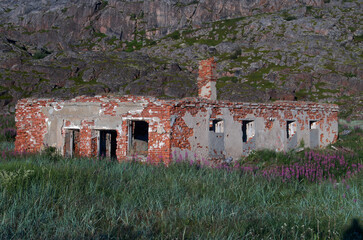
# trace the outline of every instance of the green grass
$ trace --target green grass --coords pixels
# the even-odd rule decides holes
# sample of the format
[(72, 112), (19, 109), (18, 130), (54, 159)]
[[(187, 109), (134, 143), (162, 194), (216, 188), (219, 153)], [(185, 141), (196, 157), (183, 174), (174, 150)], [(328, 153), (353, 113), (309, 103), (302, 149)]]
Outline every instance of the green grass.
[(195, 33), (199, 30), (189, 29), (184, 29), (181, 35), (178, 31), (175, 32), (169, 35), (167, 35), (175, 40), (182, 38), (182, 41), (188, 45), (192, 45), (196, 43), (201, 44), (205, 44), (209, 46), (215, 46), (222, 42), (226, 40), (234, 41), (235, 37), (234, 34), (238, 33), (237, 28), (237, 23), (244, 19), (243, 17), (240, 18), (228, 19), (214, 22), (210, 23), (210, 28), (208, 35), (198, 36), (194, 36), (193, 33)]
[[(317, 151), (329, 155), (340, 155), (344, 156), (347, 161), (351, 163), (355, 163), (358, 159), (363, 165), (363, 150), (362, 145), (363, 133), (363, 129), (356, 127), (351, 127), (346, 124), (340, 124), (339, 127), (339, 132), (341, 133), (347, 130), (352, 131), (347, 135), (339, 135), (338, 141), (324, 149)], [(266, 150), (253, 151), (250, 155), (242, 159), (241, 163), (252, 163), (256, 166), (261, 167), (268, 167), (272, 165), (283, 165), (301, 161), (305, 154), (308, 149), (301, 152), (297, 152), (293, 150), (288, 152), (278, 152), (271, 150), (264, 149)]]
[(338, 140), (333, 146), (343, 149), (348, 154), (346, 155), (350, 155), (353, 153), (359, 156), (360, 156), (361, 160), (363, 160), (362, 158), (363, 154), (363, 146), (362, 148), (363, 140), (363, 129), (358, 127), (358, 125), (354, 127), (354, 130), (350, 127), (347, 125), (341, 125), (339, 129), (341, 133), (345, 130), (349, 130), (353, 131), (348, 135), (340, 136)]
[(94, 36), (100, 38), (104, 38), (108, 36), (104, 33), (98, 32), (94, 32)]
[(136, 163), (116, 163), (83, 159), (62, 159), (56, 162), (48, 160), (47, 154), (18, 158), (0, 163), (0, 208), (2, 223), (0, 227), (0, 234), (6, 238), (102, 238), (142, 239), (189, 238), (217, 239), (248, 237), (252, 239), (270, 238), (275, 239), (299, 239), (302, 235), (312, 240), (314, 236), (340, 238), (344, 231), (344, 227), (349, 225), (352, 218), (362, 218), (361, 200), (356, 201), (363, 193), (358, 184), (363, 180), (361, 175), (349, 182), (349, 190), (343, 185), (336, 187), (329, 183), (318, 184), (282, 183), (278, 181), (267, 181), (262, 178), (242, 174), (237, 171), (228, 172), (223, 170), (192, 167), (184, 163), (174, 164), (168, 167), (144, 165)]
[(174, 32), (167, 35), (166, 38), (170, 38), (174, 40), (176, 40), (180, 39), (180, 32), (178, 31), (174, 31)]
[(143, 44), (143, 43), (136, 40), (132, 40), (134, 41), (126, 42), (126, 47), (125, 51), (128, 52), (133, 52), (135, 50), (140, 50), (142, 48)]
[(118, 39), (114, 36), (112, 36), (112, 37), (106, 40), (106, 43), (109, 45), (114, 45), (115, 43)]
[[(143, 164), (135, 162), (125, 162), (119, 163), (108, 160), (62, 158), (49, 148), (41, 154), (21, 156), (11, 154), (12, 143), (2, 143), (1, 147), (0, 162), (0, 236), (4, 239), (241, 239), (342, 239), (351, 225), (354, 219), (363, 219), (362, 189), (363, 176), (362, 172), (344, 183), (333, 184), (329, 182), (313, 183), (297, 181), (283, 182), (277, 178), (270, 181), (262, 177), (237, 170), (216, 169), (191, 165), (187, 162), (173, 163), (168, 166)], [(249, 158), (261, 167), (295, 162), (302, 153), (277, 153), (269, 151), (259, 151)], [(361, 146), (362, 130), (356, 129), (349, 134), (341, 137), (334, 146), (338, 148), (349, 148), (359, 159), (363, 155)], [(11, 121), (3, 126), (11, 127)], [(348, 127), (340, 126), (341, 131)], [(328, 149), (323, 152), (333, 151)]]
[(233, 77), (224, 76), (224, 77), (219, 78), (217, 81), (216, 85), (217, 89), (220, 89), (229, 84), (232, 84), (237, 83), (238, 79), (238, 78), (233, 76)]
[(305, 89), (301, 89), (301, 90), (295, 92), (296, 97), (298, 101), (306, 100), (309, 96), (310, 93)]

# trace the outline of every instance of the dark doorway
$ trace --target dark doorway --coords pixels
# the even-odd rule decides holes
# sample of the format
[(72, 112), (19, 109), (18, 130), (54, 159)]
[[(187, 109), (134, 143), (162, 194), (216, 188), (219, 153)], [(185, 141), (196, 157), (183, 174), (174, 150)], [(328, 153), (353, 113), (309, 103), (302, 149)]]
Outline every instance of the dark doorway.
[(67, 129), (65, 132), (64, 152), (64, 155), (67, 157), (78, 157), (79, 155), (79, 130), (75, 129)]
[(114, 158), (116, 158), (116, 152), (117, 144), (116, 140), (117, 134), (116, 130), (100, 130), (99, 133), (99, 157)]
[(129, 128), (129, 154), (134, 155), (134, 154), (147, 156), (148, 152), (148, 141), (149, 137), (148, 134), (149, 124), (145, 121), (130, 121)]

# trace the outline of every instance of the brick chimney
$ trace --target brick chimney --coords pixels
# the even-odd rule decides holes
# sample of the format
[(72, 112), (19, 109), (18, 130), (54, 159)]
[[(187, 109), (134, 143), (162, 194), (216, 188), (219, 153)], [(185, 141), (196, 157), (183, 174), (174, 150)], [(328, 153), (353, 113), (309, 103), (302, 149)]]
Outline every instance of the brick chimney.
[(212, 58), (205, 60), (200, 61), (199, 68), (199, 75), (197, 80), (198, 82), (198, 97), (210, 100), (216, 100), (217, 98), (216, 83), (216, 64), (214, 60), (214, 56)]

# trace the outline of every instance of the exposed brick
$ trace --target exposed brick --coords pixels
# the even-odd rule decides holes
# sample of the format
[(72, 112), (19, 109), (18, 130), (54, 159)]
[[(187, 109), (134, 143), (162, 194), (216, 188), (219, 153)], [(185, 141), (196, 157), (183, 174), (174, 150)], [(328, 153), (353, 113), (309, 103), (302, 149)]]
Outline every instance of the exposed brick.
[[(265, 139), (271, 141), (273, 146), (264, 145), (259, 142), (259, 146), (269, 147), (279, 151), (286, 150), (286, 146), (290, 140), (285, 139), (287, 120), (296, 121), (298, 130), (306, 135), (309, 130), (309, 121), (316, 120), (319, 131), (319, 146), (323, 147), (337, 140), (337, 129), (338, 107), (332, 104), (323, 104), (307, 102), (278, 101), (273, 103), (245, 103), (225, 101), (217, 101), (213, 88), (216, 81), (214, 58), (200, 62), (198, 83), (199, 89), (199, 98), (187, 98), (179, 100), (160, 100), (155, 98), (138, 96), (98, 96), (92, 97), (80, 96), (70, 100), (40, 99), (25, 99), (19, 100), (16, 109), (16, 119), (17, 135), (15, 145), (15, 150), (20, 151), (35, 152), (39, 151), (46, 145), (55, 145), (64, 151), (64, 146), (62, 142), (49, 142), (49, 139), (64, 139), (66, 129), (76, 128), (80, 130), (76, 140), (80, 143), (76, 146), (75, 155), (86, 157), (96, 156), (98, 151), (95, 131), (103, 128), (108, 129), (107, 120), (116, 122), (113, 128), (116, 132), (116, 156), (119, 161), (129, 159), (129, 121), (144, 121), (148, 123), (148, 158), (155, 162), (162, 161), (167, 164), (171, 161), (172, 150), (187, 151), (193, 152), (198, 156), (212, 160), (217, 158), (208, 155), (209, 151), (217, 153), (216, 149), (209, 149), (208, 140), (210, 119), (222, 119), (226, 120), (224, 139), (228, 139), (233, 135), (235, 139), (226, 142), (226, 153), (218, 158), (223, 158), (233, 153), (227, 152), (228, 149), (237, 149), (244, 156), (254, 149), (253, 136), (248, 138), (247, 143), (242, 143), (242, 138), (235, 138), (242, 132), (241, 128), (244, 120), (254, 120), (260, 124), (259, 129), (255, 129), (256, 134), (271, 136), (275, 139)], [(83, 107), (93, 107), (98, 112), (90, 112), (76, 121), (69, 118), (67, 114), (59, 115), (64, 109), (73, 108), (74, 113)], [(64, 125), (53, 132), (49, 131), (56, 113), (56, 119)], [(107, 119), (106, 123), (96, 123), (100, 118)], [(45, 138), (50, 134), (57, 134), (57, 138)]]
[(217, 98), (215, 85), (217, 80), (216, 75), (216, 64), (214, 60), (214, 57), (211, 58), (206, 60), (202, 60), (200, 63), (199, 67), (198, 86), (198, 97), (203, 98), (211, 100), (216, 100)]

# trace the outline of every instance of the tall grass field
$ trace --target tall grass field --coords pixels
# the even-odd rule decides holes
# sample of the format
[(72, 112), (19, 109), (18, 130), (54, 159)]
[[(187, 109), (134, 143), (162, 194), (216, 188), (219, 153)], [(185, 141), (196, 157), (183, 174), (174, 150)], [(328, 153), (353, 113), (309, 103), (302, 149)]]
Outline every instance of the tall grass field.
[(36, 155), (23, 155), (14, 152), (11, 137), (3, 137), (0, 146), (0, 239), (7, 239), (362, 239), (363, 213), (363, 187), (362, 130), (341, 127), (341, 131), (347, 130), (339, 139), (337, 143), (324, 150), (307, 150), (300, 152), (277, 153), (272, 151), (258, 151), (245, 158), (231, 164), (219, 164), (211, 166), (192, 158), (175, 153), (175, 161), (168, 166), (144, 163), (133, 161), (120, 163), (105, 159), (89, 159), (63, 158), (50, 149)]

